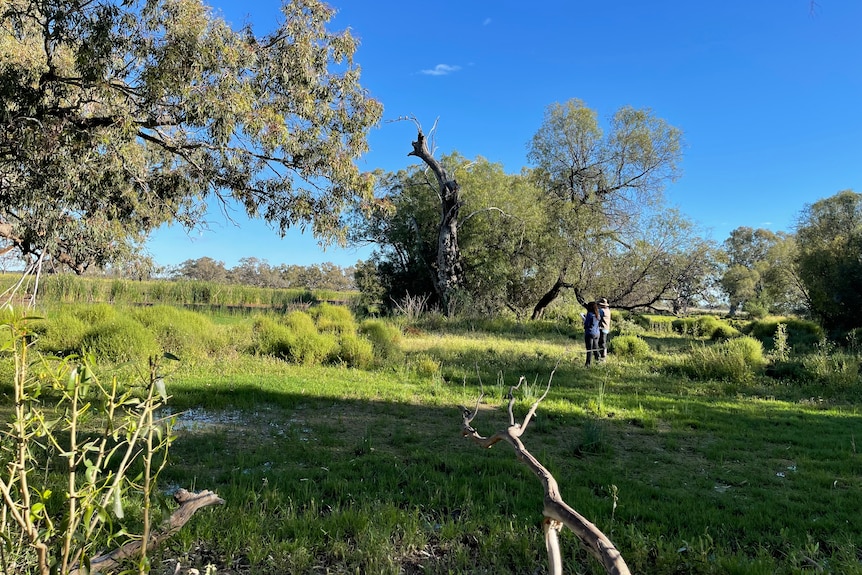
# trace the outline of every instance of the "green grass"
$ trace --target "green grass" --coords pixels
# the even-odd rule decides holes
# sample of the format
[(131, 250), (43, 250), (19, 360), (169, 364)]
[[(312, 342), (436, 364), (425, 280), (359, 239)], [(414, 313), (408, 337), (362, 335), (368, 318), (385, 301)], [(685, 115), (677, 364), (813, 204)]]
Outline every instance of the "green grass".
[[(506, 426), (505, 394), (522, 374), (528, 380), (514, 408), (520, 419), (544, 390), (551, 372), (555, 371), (550, 391), (522, 440), (555, 476), (566, 501), (611, 537), (634, 573), (660, 574), (862, 573), (862, 477), (860, 383), (822, 379), (788, 382), (754, 371), (741, 378), (708, 379), (679, 370), (692, 351), (692, 339), (665, 331), (645, 334), (650, 354), (637, 362), (612, 356), (605, 365), (583, 369), (583, 342), (571, 329), (500, 322), (464, 325), (440, 321), (404, 327), (395, 352), (369, 370), (335, 365), (299, 365), (242, 351), (241, 338), (250, 337), (252, 319), (212, 318), (209, 330), (226, 330), (221, 340), (231, 350), (182, 364), (168, 382), (171, 410), (182, 413), (168, 468), (160, 478), (166, 488), (212, 489), (227, 501), (223, 507), (201, 510), (160, 552), (153, 564), (172, 574), (173, 559), (201, 571), (211, 561), (224, 573), (542, 573), (547, 567), (541, 528), (542, 491), (540, 483), (503, 443), (485, 451), (460, 436), (460, 405), (473, 406), (481, 390), (485, 399), (473, 426), (485, 436)], [(563, 532), (564, 573), (600, 574), (603, 570), (579, 548), (573, 533)], [(713, 349), (723, 357), (730, 346), (697, 340), (696, 349)], [(327, 310), (332, 325), (346, 324)], [(11, 402), (3, 395), (4, 412)]]

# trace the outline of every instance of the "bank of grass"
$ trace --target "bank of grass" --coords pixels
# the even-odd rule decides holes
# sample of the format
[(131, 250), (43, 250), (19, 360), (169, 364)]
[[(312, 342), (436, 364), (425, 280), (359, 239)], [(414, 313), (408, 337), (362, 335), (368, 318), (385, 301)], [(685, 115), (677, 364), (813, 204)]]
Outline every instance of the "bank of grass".
[[(505, 394), (522, 374), (527, 380), (515, 409), (519, 418), (542, 393), (553, 370), (553, 385), (522, 440), (556, 476), (564, 499), (612, 538), (635, 573), (861, 573), (862, 457), (855, 446), (862, 435), (859, 381), (831, 384), (829, 379), (791, 382), (769, 378), (758, 367), (742, 376), (685, 371), (686, 362), (709, 363), (709, 349), (720, 355), (726, 345), (666, 332), (643, 334), (650, 352), (631, 359), (616, 356), (591, 370), (583, 367), (583, 342), (570, 327), (502, 322), (450, 322), (441, 318), (415, 325), (399, 324), (397, 350), (369, 370), (336, 365), (294, 365), (274, 357), (243, 352), (241, 342), (252, 335), (251, 318), (241, 322), (211, 322), (201, 329), (223, 338), (225, 349), (182, 364), (167, 383), (179, 424), (169, 467), (161, 477), (165, 488), (213, 489), (227, 501), (223, 507), (203, 510), (160, 551), (155, 564), (172, 573), (178, 558), (183, 569), (216, 564), (220, 573), (542, 573), (547, 563), (541, 529), (542, 486), (503, 443), (484, 451), (460, 436), (460, 405), (471, 405), (484, 392), (482, 409), (473, 424), (485, 436), (506, 426)], [(602, 573), (601, 568), (579, 550), (573, 535), (564, 531), (565, 573)], [(394, 326), (379, 319), (365, 329), (379, 334)], [(326, 312), (327, 324), (345, 326), (344, 317)]]

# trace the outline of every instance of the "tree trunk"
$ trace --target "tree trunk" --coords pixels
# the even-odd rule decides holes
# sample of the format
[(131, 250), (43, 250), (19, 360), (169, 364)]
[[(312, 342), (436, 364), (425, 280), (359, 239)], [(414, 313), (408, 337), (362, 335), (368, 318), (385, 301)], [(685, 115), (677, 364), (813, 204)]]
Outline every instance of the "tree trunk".
[(438, 230), (438, 239), (437, 243), (435, 288), (448, 315), (452, 313), (452, 297), (457, 289), (463, 286), (463, 281), (460, 252), (458, 241), (458, 219), (461, 206), (460, 187), (456, 180), (450, 176), (445, 169), (432, 155), (427, 146), (426, 139), (420, 128), (416, 141), (412, 142), (413, 150), (407, 155), (419, 157), (431, 170), (437, 179), (441, 210), (441, 218)]
[(564, 281), (565, 270), (560, 272), (560, 273), (555, 283), (549, 291), (544, 295), (541, 298), (534, 308), (531, 318), (533, 320), (541, 319), (546, 309), (552, 302), (556, 300), (565, 288), (572, 288), (573, 285)]

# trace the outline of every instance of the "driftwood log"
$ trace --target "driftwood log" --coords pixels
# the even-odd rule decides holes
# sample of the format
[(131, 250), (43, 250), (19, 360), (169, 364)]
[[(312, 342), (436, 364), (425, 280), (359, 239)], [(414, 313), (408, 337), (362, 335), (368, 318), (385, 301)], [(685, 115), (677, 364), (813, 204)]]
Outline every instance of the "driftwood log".
[[(196, 493), (192, 493), (184, 489), (179, 489), (174, 496), (174, 500), (180, 505), (163, 524), (159, 531), (152, 534), (146, 544), (147, 552), (152, 551), (164, 541), (180, 530), (198, 510), (207, 506), (224, 504), (224, 500), (211, 491), (208, 490)], [(115, 550), (91, 559), (89, 572), (91, 575), (118, 567), (123, 560), (140, 555), (144, 541), (133, 541)], [(70, 571), (70, 575), (82, 575), (82, 570), (76, 569)]]
[(558, 534), (564, 525), (574, 532), (584, 546), (603, 566), (607, 573), (613, 575), (630, 575), (630, 571), (620, 553), (608, 537), (593, 524), (564, 502), (560, 494), (557, 482), (550, 472), (528, 451), (520, 439), (534, 415), (539, 404), (548, 394), (553, 373), (544, 394), (533, 403), (522, 423), (516, 423), (513, 410), (515, 401), (514, 393), (526, 379), (521, 377), (517, 385), (509, 388), (508, 401), (509, 427), (495, 433), (489, 437), (483, 437), (472, 426), (472, 422), (478, 413), (480, 404), (484, 395), (481, 393), (474, 410), (463, 407), (462, 435), (469, 438), (482, 447), (489, 448), (501, 441), (509, 443), (513, 448), (519, 460), (527, 465), (536, 475), (544, 486), (543, 530), (548, 554), (550, 575), (562, 575), (562, 557), (560, 551)]

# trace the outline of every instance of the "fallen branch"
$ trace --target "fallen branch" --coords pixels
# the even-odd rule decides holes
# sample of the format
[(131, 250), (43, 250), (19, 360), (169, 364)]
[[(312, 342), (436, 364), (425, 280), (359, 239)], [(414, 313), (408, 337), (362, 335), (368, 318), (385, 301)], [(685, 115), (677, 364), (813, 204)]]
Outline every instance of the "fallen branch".
[[(197, 493), (192, 493), (184, 489), (179, 489), (174, 496), (174, 500), (180, 505), (163, 524), (160, 531), (151, 535), (146, 545), (146, 552), (151, 551), (182, 528), (191, 518), (194, 513), (200, 509), (212, 505), (222, 505), (225, 501), (212, 492), (208, 490)], [(143, 541), (133, 541), (109, 553), (91, 559), (89, 572), (91, 575), (118, 567), (122, 561), (140, 554)], [(83, 571), (77, 568), (71, 571), (68, 575), (82, 575)]]
[(474, 410), (463, 407), (462, 435), (470, 438), (481, 447), (489, 448), (501, 441), (505, 441), (512, 445), (519, 460), (527, 465), (537, 476), (542, 483), (545, 491), (543, 514), (545, 518), (543, 527), (549, 560), (549, 575), (562, 575), (562, 558), (559, 547), (558, 533), (564, 525), (573, 531), (586, 548), (603, 566), (609, 575), (630, 575), (630, 571), (621, 555), (612, 542), (593, 524), (565, 503), (560, 494), (558, 484), (552, 475), (526, 448), (520, 440), (541, 401), (546, 397), (553, 377), (553, 371), (544, 394), (532, 404), (522, 423), (515, 423), (513, 407), (515, 402), (514, 393), (526, 379), (522, 376), (517, 385), (509, 388), (508, 399), (509, 427), (488, 437), (481, 436), (471, 425), (479, 410), (479, 406), (485, 394), (480, 394)]

